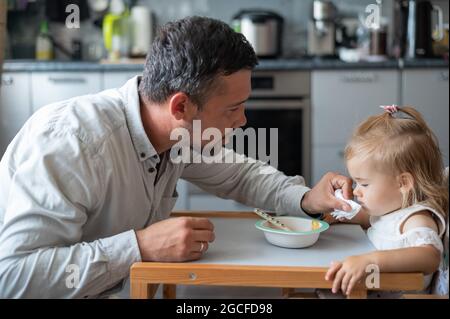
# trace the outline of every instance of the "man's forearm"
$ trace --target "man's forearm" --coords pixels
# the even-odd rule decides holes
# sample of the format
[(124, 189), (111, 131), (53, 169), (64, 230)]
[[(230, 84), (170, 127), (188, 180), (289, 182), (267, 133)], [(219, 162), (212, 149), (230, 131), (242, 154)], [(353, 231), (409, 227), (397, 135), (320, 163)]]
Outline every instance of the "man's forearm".
[(299, 176), (288, 177), (281, 172), (274, 170), (269, 174), (263, 173), (269, 166), (259, 161), (255, 163), (235, 164), (201, 164), (187, 165), (181, 177), (207, 191), (223, 198), (233, 199), (248, 206), (264, 208), (270, 210), (274, 210), (279, 213), (292, 214), (297, 215), (302, 213), (300, 201), (304, 193), (310, 190), (305, 186), (303, 178)]

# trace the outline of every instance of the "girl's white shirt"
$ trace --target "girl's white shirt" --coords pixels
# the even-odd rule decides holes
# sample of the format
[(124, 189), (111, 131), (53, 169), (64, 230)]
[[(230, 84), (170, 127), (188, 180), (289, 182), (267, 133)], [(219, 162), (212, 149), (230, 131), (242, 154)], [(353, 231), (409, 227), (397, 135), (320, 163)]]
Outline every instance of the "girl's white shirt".
[[(430, 207), (423, 204), (418, 204), (381, 216), (370, 216), (370, 223), (371, 227), (367, 230), (368, 237), (377, 250), (388, 250), (413, 247), (418, 247), (426, 245), (432, 245), (442, 253), (444, 249), (442, 239), (446, 229), (446, 223), (444, 218), (441, 213)], [(439, 233), (428, 227), (418, 227), (402, 233), (402, 226), (411, 215), (422, 211), (427, 211), (433, 214), (433, 216), (439, 228)], [(425, 275), (424, 288), (427, 288), (431, 282), (433, 274)]]

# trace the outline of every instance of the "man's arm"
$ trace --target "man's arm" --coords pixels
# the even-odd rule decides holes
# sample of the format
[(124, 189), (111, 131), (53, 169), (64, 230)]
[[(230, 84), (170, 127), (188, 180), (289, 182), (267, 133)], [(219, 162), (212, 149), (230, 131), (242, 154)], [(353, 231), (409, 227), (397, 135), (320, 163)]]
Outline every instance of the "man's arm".
[[(259, 161), (252, 163), (244, 162), (246, 158), (242, 155), (236, 154), (238, 163), (226, 163), (224, 157), (222, 157), (222, 163), (211, 163), (187, 164), (181, 177), (208, 192), (216, 195), (222, 198), (232, 199), (251, 207), (257, 207), (282, 213), (297, 215), (304, 215), (300, 205), (301, 198), (310, 189), (305, 184), (304, 180), (301, 176), (287, 177), (282, 173), (273, 169), (268, 165)], [(236, 153), (228, 149), (223, 156), (231, 156)]]
[[(224, 159), (221, 163), (207, 164), (187, 164), (181, 177), (203, 189), (220, 197), (232, 199), (249, 206), (262, 208), (292, 215), (308, 215), (313, 217), (317, 214), (331, 211), (335, 208), (346, 210), (351, 209), (348, 204), (334, 197), (334, 189), (343, 188), (345, 198), (350, 198), (352, 184), (350, 179), (333, 173), (326, 174), (318, 184), (311, 190), (305, 186), (304, 180), (301, 176), (287, 177), (282, 173), (259, 161), (255, 163), (242, 163), (246, 158), (238, 154), (239, 163), (229, 164)], [(225, 156), (233, 156), (234, 152), (228, 150)]]
[(22, 138), (25, 142), (11, 146), (17, 148), (6, 156), (0, 166), (0, 189), (3, 193), (0, 209), (4, 210), (4, 219), (0, 231), (0, 298), (74, 298), (93, 297), (114, 286), (127, 276), (130, 265), (140, 260), (139, 248), (137, 244), (135, 232), (131, 230), (87, 242), (82, 242), (84, 226), (92, 210), (98, 203), (103, 188), (97, 174), (99, 170), (94, 159), (89, 157), (69, 135), (49, 137), (49, 134), (40, 134), (35, 137)]

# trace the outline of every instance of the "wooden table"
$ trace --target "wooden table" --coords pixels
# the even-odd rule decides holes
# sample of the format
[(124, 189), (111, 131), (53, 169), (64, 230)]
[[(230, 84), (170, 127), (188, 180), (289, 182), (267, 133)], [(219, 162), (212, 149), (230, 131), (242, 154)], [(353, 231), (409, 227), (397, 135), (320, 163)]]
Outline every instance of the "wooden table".
[[(163, 284), (163, 298), (176, 298), (176, 285), (207, 285), (230, 286), (273, 287), (284, 288), (283, 293), (287, 295), (295, 288), (320, 288), (331, 289), (332, 283), (323, 279), (332, 260), (343, 260), (349, 256), (371, 252), (375, 249), (368, 239), (364, 231), (358, 225), (334, 225), (328, 230), (320, 235), (318, 242), (311, 247), (303, 249), (288, 249), (274, 246), (267, 242), (262, 231), (256, 229), (254, 225), (258, 217), (254, 213), (244, 212), (226, 212), (192, 213), (183, 212), (171, 216), (194, 216), (209, 217), (214, 224), (216, 238), (202, 258), (198, 261), (178, 263), (141, 262), (133, 265), (130, 272), (131, 298), (153, 298), (159, 284)], [(423, 275), (419, 273), (381, 273), (379, 290), (420, 290), (423, 286)], [(366, 284), (362, 283), (355, 287), (349, 298), (367, 298)]]

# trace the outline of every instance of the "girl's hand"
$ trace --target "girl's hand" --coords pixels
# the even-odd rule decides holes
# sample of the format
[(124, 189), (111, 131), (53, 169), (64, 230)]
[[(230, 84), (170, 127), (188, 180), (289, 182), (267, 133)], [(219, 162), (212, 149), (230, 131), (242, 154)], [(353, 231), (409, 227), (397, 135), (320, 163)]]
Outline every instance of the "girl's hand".
[(349, 295), (356, 284), (364, 278), (366, 274), (366, 270), (367, 266), (373, 263), (371, 259), (368, 255), (362, 255), (358, 256), (353, 256), (348, 258), (343, 262), (333, 262), (325, 275), (325, 279), (329, 281), (333, 280), (332, 292), (337, 293), (340, 288), (345, 295)]

